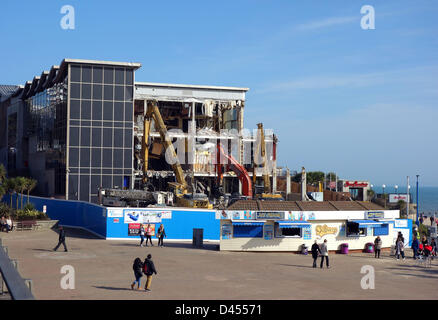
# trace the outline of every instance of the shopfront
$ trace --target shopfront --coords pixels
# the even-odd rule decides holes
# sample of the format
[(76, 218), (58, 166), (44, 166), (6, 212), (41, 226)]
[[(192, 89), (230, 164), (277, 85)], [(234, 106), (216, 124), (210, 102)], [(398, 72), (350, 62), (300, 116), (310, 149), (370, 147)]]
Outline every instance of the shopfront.
[(411, 241), (411, 222), (405, 219), (399, 219), (399, 210), (385, 210), (383, 211), (301, 211), (297, 212), (291, 211), (218, 211), (216, 216), (221, 218), (220, 250), (229, 251), (300, 251), (303, 244), (310, 248), (316, 239), (319, 244), (327, 238), (329, 251), (339, 251), (342, 244), (347, 243), (350, 250), (364, 250), (366, 243), (373, 243), (377, 236), (381, 236), (383, 248), (389, 248), (394, 244), (396, 236), (400, 230), (405, 236), (408, 247)]

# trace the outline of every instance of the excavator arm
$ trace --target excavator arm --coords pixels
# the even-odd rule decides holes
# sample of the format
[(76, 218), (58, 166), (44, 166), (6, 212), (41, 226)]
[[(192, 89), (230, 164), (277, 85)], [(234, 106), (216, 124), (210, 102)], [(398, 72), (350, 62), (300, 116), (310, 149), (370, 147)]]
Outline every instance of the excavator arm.
[(144, 131), (142, 143), (143, 147), (144, 167), (143, 165), (144, 176), (146, 176), (148, 165), (148, 144), (147, 144), (150, 132), (151, 119), (154, 119), (155, 126), (159, 133), (162, 141), (164, 145), (166, 152), (170, 152), (172, 159), (174, 159), (174, 162), (171, 166), (176, 178), (177, 183), (177, 187), (184, 191), (188, 188), (181, 165), (175, 151), (175, 149), (168, 134), (167, 135), (167, 130), (157, 105), (156, 101), (149, 101), (147, 105), (147, 111), (144, 119)]
[[(220, 158), (219, 155), (221, 155), (221, 158), (227, 161), (226, 166), (235, 173), (242, 184), (242, 191), (243, 195), (252, 198), (253, 194), (252, 187), (252, 182), (245, 168), (233, 157), (225, 152), (221, 144), (218, 143), (217, 148), (218, 155), (218, 159)], [(217, 161), (218, 172), (222, 172), (221, 165), (220, 161)]]
[(264, 124), (261, 123), (257, 124), (260, 135), (260, 146), (261, 156), (263, 163), (262, 162), (263, 170), (264, 190), (265, 193), (270, 193), (271, 191), (271, 185), (269, 176), (267, 163), (266, 148), (263, 126), (263, 125)]

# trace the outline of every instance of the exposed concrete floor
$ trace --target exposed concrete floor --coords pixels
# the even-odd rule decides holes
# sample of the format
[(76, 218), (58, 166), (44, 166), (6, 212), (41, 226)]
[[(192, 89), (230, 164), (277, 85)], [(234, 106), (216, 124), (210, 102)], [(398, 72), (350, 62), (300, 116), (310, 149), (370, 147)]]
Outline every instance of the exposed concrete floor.
[[(312, 260), (310, 256), (287, 253), (220, 252), (215, 250), (216, 246), (207, 244), (204, 249), (194, 249), (189, 243), (165, 243), (166, 247), (139, 247), (137, 241), (119, 241), (95, 239), (81, 232), (67, 230), (67, 245), (70, 252), (64, 253), (62, 245), (56, 253), (51, 250), (57, 243), (58, 234), (53, 231), (18, 231), (0, 234), (4, 246), (8, 246), (10, 258), (19, 260), (19, 271), (23, 278), (33, 279), (34, 294), (37, 299), (197, 299), (205, 300), (244, 299), (254, 300), (261, 299), (275, 300), (304, 299), (417, 299), (438, 299), (438, 260), (433, 261), (431, 269), (416, 265), (412, 259), (411, 250), (406, 251), (408, 258), (404, 261), (397, 261), (385, 251), (380, 259), (375, 259), (373, 254), (356, 253), (347, 255), (330, 254), (331, 269), (311, 268)], [(158, 273), (152, 280), (152, 292), (132, 291), (129, 287), (133, 280), (132, 263), (137, 256), (143, 260), (148, 253), (152, 254)], [(361, 268), (364, 264), (375, 267), (375, 290), (361, 290)], [(65, 265), (72, 265), (75, 270), (75, 290), (61, 290), (60, 282), (63, 275), (60, 268)], [(141, 285), (145, 284), (144, 276)]]

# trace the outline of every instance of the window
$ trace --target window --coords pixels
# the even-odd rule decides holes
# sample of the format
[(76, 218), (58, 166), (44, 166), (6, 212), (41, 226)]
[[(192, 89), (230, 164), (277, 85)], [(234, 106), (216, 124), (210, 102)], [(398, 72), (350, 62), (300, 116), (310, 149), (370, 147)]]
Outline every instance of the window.
[(296, 227), (286, 227), (280, 228), (280, 227), (276, 222), (275, 229), (275, 237), (302, 237), (302, 228)]
[(347, 222), (346, 227), (346, 235), (347, 237), (351, 237), (366, 236), (367, 234), (367, 228), (365, 227), (360, 227), (359, 223), (353, 222)]
[(258, 226), (252, 225), (233, 225), (234, 237), (237, 238), (262, 238), (263, 236), (263, 227), (262, 225)]
[(388, 224), (382, 224), (381, 226), (373, 228), (374, 230), (374, 236), (379, 236), (388, 235), (389, 233), (389, 229)]

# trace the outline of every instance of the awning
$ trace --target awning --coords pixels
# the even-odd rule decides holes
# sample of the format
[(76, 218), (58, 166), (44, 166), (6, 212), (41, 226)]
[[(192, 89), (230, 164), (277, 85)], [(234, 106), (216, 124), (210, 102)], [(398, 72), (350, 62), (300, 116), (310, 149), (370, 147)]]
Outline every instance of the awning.
[(264, 221), (232, 221), (232, 224), (236, 226), (262, 226), (264, 225)]
[(382, 225), (384, 223), (373, 220), (352, 220), (348, 222), (351, 222), (358, 223), (360, 228), (365, 227), (378, 227)]
[(310, 223), (306, 221), (276, 221), (279, 225), (280, 228), (302, 228), (310, 226)]

